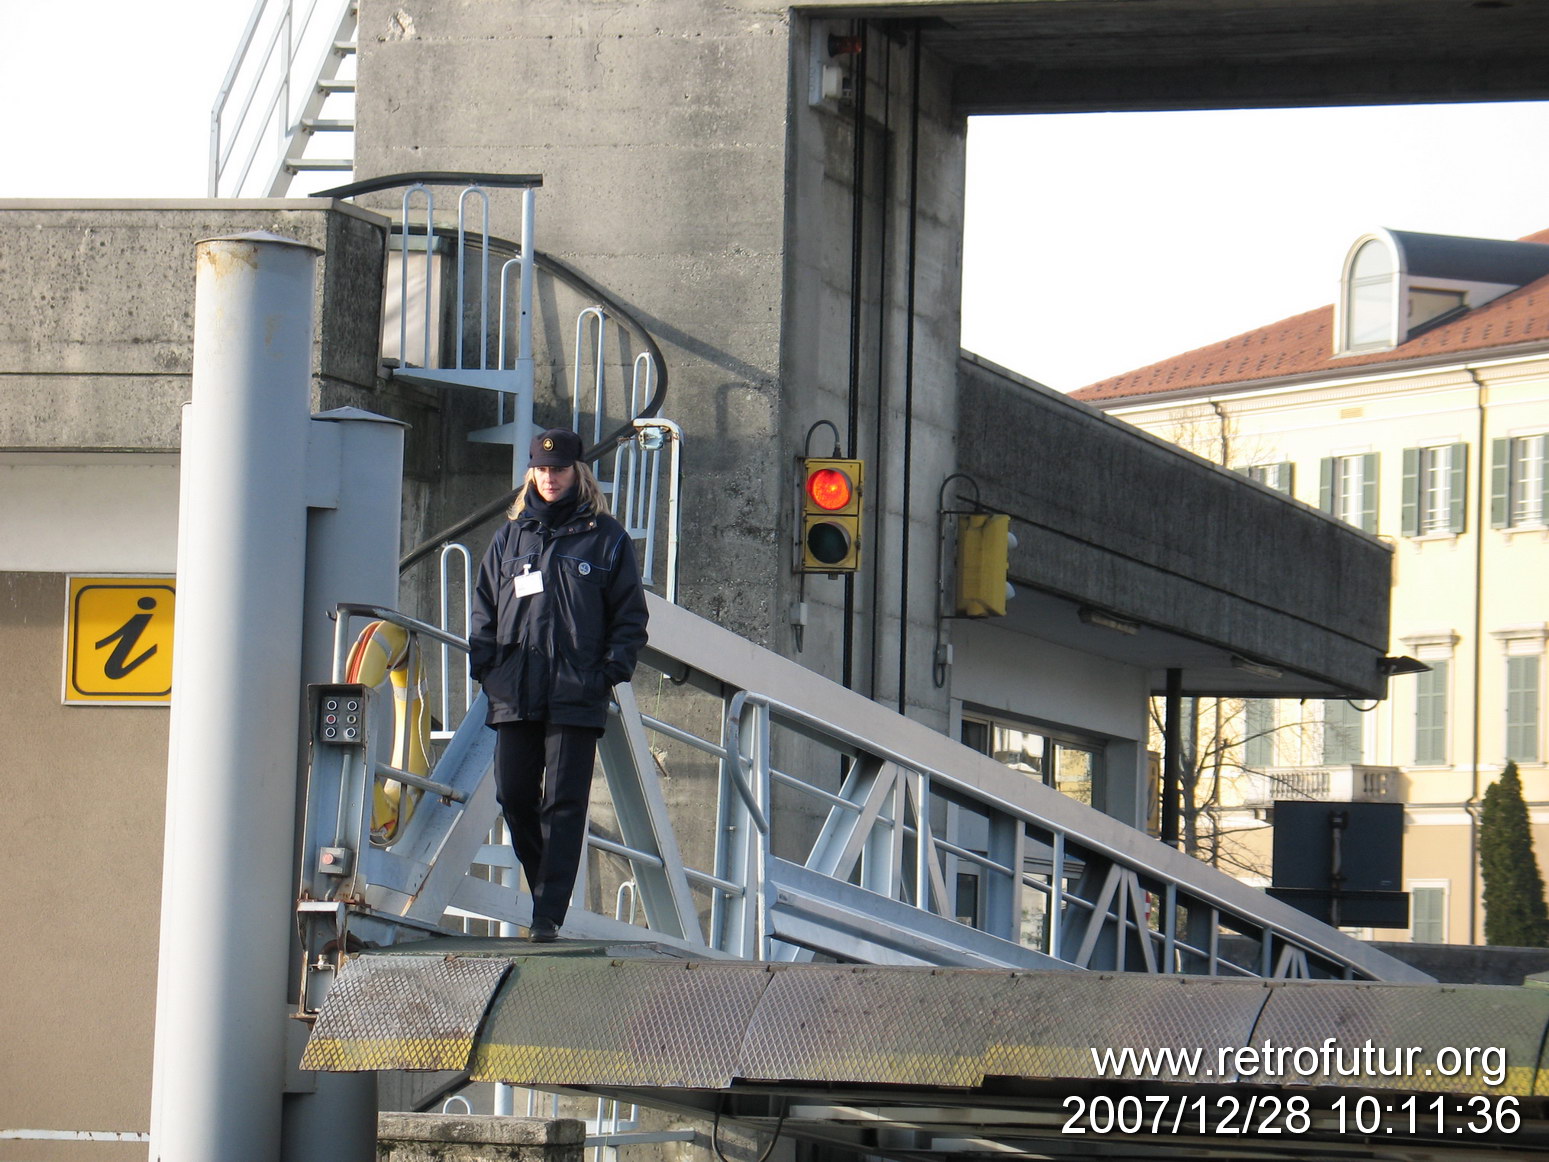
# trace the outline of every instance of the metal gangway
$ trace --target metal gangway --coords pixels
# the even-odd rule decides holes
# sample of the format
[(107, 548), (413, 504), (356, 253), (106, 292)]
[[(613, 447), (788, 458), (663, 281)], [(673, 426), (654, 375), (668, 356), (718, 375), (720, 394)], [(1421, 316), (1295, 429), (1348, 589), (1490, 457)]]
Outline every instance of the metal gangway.
[[(634, 682), (615, 688), (609, 725), (598, 749), (603, 784), (595, 792), (588, 858), (563, 934), (569, 938), (648, 942), (706, 958), (1112, 971), (1275, 978), (1425, 981), (1426, 975), (1102, 813), (650, 593), (650, 640)], [(339, 683), (313, 689), (314, 728), (299, 906), (309, 954), (298, 1010), (312, 1013), (348, 949), (426, 939), (482, 921), (491, 933), (530, 922), (530, 898), (517, 887), (510, 853), (488, 842), (498, 817), (491, 772), (494, 734), (483, 725), (483, 696), (477, 695), (428, 774), (418, 777), (384, 761), (392, 732), (380, 705), (351, 739), (321, 738), (322, 706), (340, 698), (386, 703), (366, 686)], [(337, 611), (340, 665), (358, 626), (381, 619), (406, 628), (418, 649), (465, 650), (457, 635), (385, 609), (345, 605)], [(376, 779), (395, 780), (418, 804), (389, 847), (370, 841), (371, 792)], [(978, 878), (982, 903), (976, 915), (958, 915), (955, 887), (961, 874)]]

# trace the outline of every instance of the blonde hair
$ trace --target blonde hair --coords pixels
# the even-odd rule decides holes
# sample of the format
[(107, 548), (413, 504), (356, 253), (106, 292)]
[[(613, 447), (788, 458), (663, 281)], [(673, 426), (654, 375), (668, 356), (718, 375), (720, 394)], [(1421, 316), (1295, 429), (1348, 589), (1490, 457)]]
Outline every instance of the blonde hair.
[[(589, 504), (595, 515), (609, 515), (610, 511), (606, 498), (592, 469), (585, 462), (576, 461), (573, 466), (576, 470), (579, 507)], [(529, 466), (522, 484), (507, 512), (508, 519), (516, 519), (526, 506), (530, 493), (535, 487), (535, 469)]]

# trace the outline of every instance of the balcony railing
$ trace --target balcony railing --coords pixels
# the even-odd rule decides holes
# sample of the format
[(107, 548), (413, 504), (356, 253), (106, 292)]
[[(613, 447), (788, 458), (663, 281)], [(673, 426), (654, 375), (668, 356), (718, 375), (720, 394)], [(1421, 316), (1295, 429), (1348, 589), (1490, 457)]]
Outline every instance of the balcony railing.
[(1246, 806), (1268, 806), (1277, 799), (1340, 802), (1402, 802), (1401, 771), (1395, 767), (1354, 764), (1338, 766), (1301, 767), (1276, 767), (1250, 773), (1245, 799)]

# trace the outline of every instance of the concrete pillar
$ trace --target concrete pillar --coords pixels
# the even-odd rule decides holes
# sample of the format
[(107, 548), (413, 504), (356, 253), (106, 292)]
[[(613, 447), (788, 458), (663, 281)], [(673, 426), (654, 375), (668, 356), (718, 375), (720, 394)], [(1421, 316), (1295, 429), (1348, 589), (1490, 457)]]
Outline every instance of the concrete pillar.
[(299, 719), (308, 443), (316, 249), (267, 233), (203, 241), (197, 248), (192, 402), (185, 413), (180, 502), (174, 698), (170, 740), (150, 1157), (167, 1162), (272, 1162), (279, 1158), (284, 1059), (287, 955), (291, 945), (296, 759)]

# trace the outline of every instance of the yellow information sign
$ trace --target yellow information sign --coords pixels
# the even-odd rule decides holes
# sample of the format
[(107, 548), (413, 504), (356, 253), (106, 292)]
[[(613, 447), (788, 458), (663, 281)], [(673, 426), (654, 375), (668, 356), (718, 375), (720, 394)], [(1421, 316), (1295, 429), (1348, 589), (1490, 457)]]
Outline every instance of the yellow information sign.
[(171, 577), (119, 577), (70, 577), (64, 688), (65, 704), (167, 704), (171, 698), (175, 582)]

